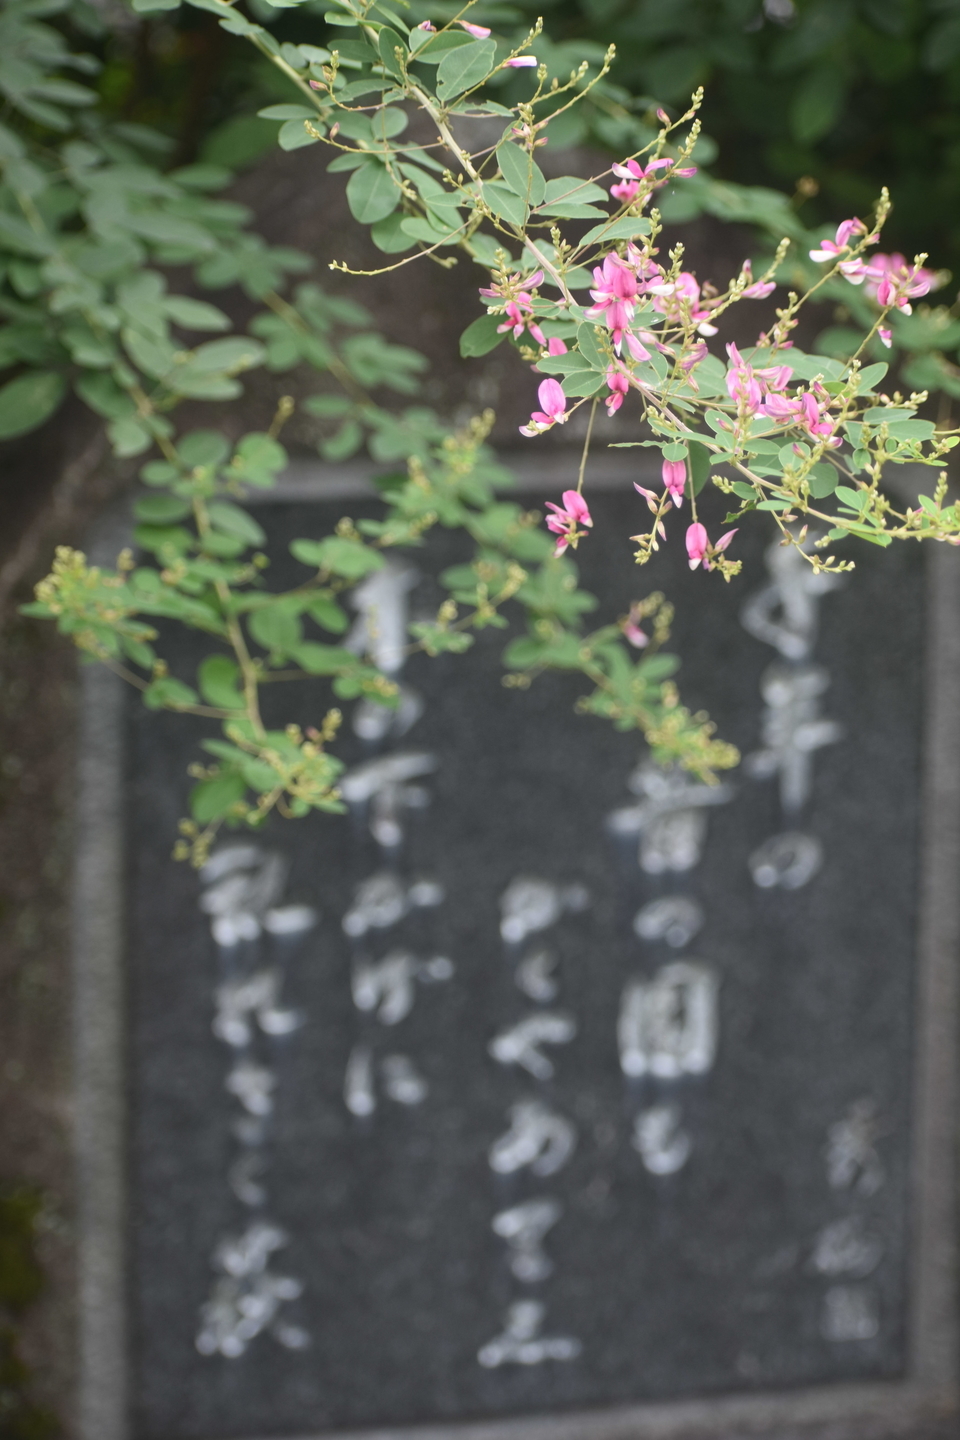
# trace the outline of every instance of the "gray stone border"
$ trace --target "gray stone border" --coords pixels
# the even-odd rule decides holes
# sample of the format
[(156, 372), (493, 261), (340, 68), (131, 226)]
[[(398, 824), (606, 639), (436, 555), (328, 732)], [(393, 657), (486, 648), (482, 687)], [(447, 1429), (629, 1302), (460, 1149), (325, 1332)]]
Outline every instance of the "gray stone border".
[[(912, 1203), (914, 1238), (911, 1261), (908, 1376), (904, 1381), (850, 1384), (512, 1419), (305, 1435), (284, 1440), (699, 1440), (802, 1440), (920, 1440), (923, 1427), (960, 1419), (960, 1328), (957, 1309), (957, 1213), (955, 1112), (958, 1096), (960, 961), (960, 555), (944, 546), (929, 548), (927, 568), (927, 634), (920, 926), (919, 932)], [(107, 672), (92, 666), (83, 676), (74, 915), (74, 997), (80, 1353), (78, 1440), (130, 1440), (125, 1234), (124, 829), (123, 685)], [(333, 468), (303, 462), (292, 466), (264, 502), (348, 498), (375, 494), (368, 464)], [(560, 454), (517, 466), (520, 491), (559, 490), (573, 458)], [(108, 515), (97, 526), (90, 557), (110, 564), (130, 531), (125, 512)], [(623, 484), (624, 460), (602, 455), (591, 485)], [(659, 469), (649, 452), (640, 452), (631, 472), (650, 483)]]

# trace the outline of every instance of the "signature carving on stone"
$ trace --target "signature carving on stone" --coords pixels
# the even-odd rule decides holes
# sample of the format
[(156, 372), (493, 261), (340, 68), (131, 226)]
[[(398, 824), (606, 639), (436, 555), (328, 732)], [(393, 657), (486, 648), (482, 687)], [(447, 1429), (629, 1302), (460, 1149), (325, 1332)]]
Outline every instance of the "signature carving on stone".
[(626, 1076), (637, 1077), (649, 1074), (664, 1079), (672, 1079), (684, 1074), (702, 1074), (710, 1069), (714, 1061), (718, 1038), (718, 979), (711, 968), (696, 960), (675, 961), (664, 967), (651, 980), (632, 980), (623, 991), (618, 1027), (621, 1068)]
[(825, 1156), (828, 1180), (832, 1189), (852, 1189), (864, 1196), (874, 1195), (883, 1185), (885, 1180), (883, 1165), (873, 1143), (883, 1132), (877, 1116), (876, 1105), (872, 1099), (865, 1097), (851, 1104), (846, 1116), (829, 1127)]
[(560, 1012), (539, 1012), (526, 1017), (498, 1034), (488, 1045), (488, 1053), (499, 1063), (505, 1065), (520, 1065), (538, 1080), (549, 1080), (554, 1075), (554, 1065), (539, 1047), (545, 1044), (566, 1044), (576, 1036), (577, 1026), (574, 1017)]
[[(768, 548), (765, 558), (771, 582), (749, 598), (741, 610), (741, 621), (745, 629), (756, 638), (776, 648), (789, 661), (802, 661), (811, 654), (817, 637), (819, 601), (842, 584), (842, 577), (824, 572), (817, 574), (794, 546), (783, 546), (778, 542)], [(809, 535), (804, 547), (810, 549), (817, 537)]]
[(821, 1230), (815, 1240), (811, 1258), (812, 1267), (822, 1274), (832, 1276), (849, 1275), (855, 1278), (864, 1278), (875, 1270), (883, 1258), (884, 1246), (880, 1238), (866, 1231), (862, 1217), (849, 1216), (830, 1223)]
[(369, 654), (377, 667), (390, 676), (398, 673), (405, 663), (408, 640), (408, 595), (418, 582), (419, 572), (413, 567), (391, 559), (356, 586), (350, 596), (350, 603), (360, 613), (344, 642), (345, 647), (361, 655)]
[(205, 888), (199, 899), (200, 909), (211, 917), (211, 929), (216, 943), (227, 947), (258, 939), (264, 929), (277, 935), (295, 933), (307, 929), (316, 923), (318, 913), (309, 906), (274, 907), (282, 894), (288, 869), (285, 859), (277, 853), (265, 851), (256, 845), (243, 844), (227, 846), (214, 853), (200, 872), (200, 879)]
[(686, 1163), (692, 1151), (691, 1137), (681, 1128), (681, 1112), (678, 1104), (664, 1104), (649, 1107), (639, 1112), (635, 1119), (632, 1143), (641, 1156), (644, 1166), (653, 1175), (669, 1175), (678, 1172)]
[(681, 948), (690, 942), (703, 926), (704, 918), (702, 907), (694, 900), (681, 896), (664, 896), (647, 904), (637, 912), (633, 922), (633, 928), (638, 938), (651, 942), (663, 940), (673, 948)]
[(216, 1013), (212, 1023), (213, 1034), (232, 1047), (241, 1048), (250, 1043), (253, 1035), (253, 1018), (263, 1033), (274, 1036), (287, 1035), (304, 1024), (304, 1016), (298, 1010), (282, 1008), (279, 1003), (281, 976), (277, 969), (258, 971), (247, 979), (228, 982), (215, 990)]
[(486, 1368), (497, 1368), (505, 1364), (537, 1365), (549, 1360), (569, 1361), (578, 1357), (582, 1349), (581, 1341), (570, 1337), (544, 1337), (540, 1334), (546, 1309), (541, 1301), (523, 1300), (512, 1303), (508, 1309), (503, 1332), (480, 1349), (477, 1357), (480, 1364)]
[(344, 1086), (344, 1101), (348, 1110), (360, 1119), (371, 1115), (377, 1110), (376, 1077), (379, 1070), (384, 1092), (392, 1101), (408, 1106), (421, 1104), (429, 1092), (428, 1083), (419, 1073), (410, 1057), (398, 1054), (385, 1056), (376, 1064), (374, 1054), (368, 1045), (358, 1044), (351, 1051), (346, 1068)]
[(748, 856), (748, 866), (755, 884), (761, 888), (779, 888), (790, 890), (802, 888), (820, 871), (823, 859), (823, 847), (816, 837), (799, 832), (784, 832), (769, 838)]
[(428, 907), (440, 904), (444, 897), (443, 887), (435, 882), (423, 879), (408, 885), (391, 871), (381, 871), (361, 882), (356, 889), (352, 905), (343, 918), (342, 927), (345, 933), (352, 938), (360, 938), (372, 929), (385, 929), (395, 924), (407, 914), (412, 907)]
[(555, 999), (559, 989), (558, 983), (552, 974), (557, 964), (557, 957), (549, 950), (538, 950), (522, 959), (518, 964), (515, 975), (515, 982), (518, 988), (531, 999), (538, 1003), (545, 1004)]
[(829, 1288), (824, 1296), (820, 1328), (823, 1339), (834, 1342), (866, 1341), (876, 1337), (880, 1329), (879, 1299), (873, 1288), (862, 1285), (839, 1285)]
[(628, 788), (641, 798), (639, 804), (614, 810), (608, 817), (608, 826), (614, 834), (625, 836), (639, 835), (639, 865), (645, 873), (683, 872), (693, 868), (700, 861), (707, 828), (706, 809), (729, 802), (735, 792), (731, 784), (705, 785), (678, 767), (665, 768), (647, 759), (639, 765), (628, 780)]
[(822, 667), (810, 665), (794, 668), (778, 664), (768, 667), (761, 680), (761, 692), (766, 704), (761, 723), (762, 748), (746, 757), (746, 770), (752, 777), (764, 779), (779, 775), (781, 802), (785, 815), (796, 814), (808, 799), (811, 791), (813, 756), (816, 750), (839, 740), (843, 734), (840, 724), (820, 716), (820, 698), (830, 685), (829, 676)]
[(490, 1166), (496, 1173), (509, 1174), (527, 1167), (537, 1176), (544, 1177), (557, 1173), (566, 1163), (576, 1147), (576, 1129), (569, 1120), (553, 1111), (541, 1101), (535, 1099), (519, 1101), (509, 1109), (510, 1129), (492, 1143), (488, 1153)]
[(508, 943), (519, 944), (529, 935), (552, 926), (564, 912), (577, 913), (589, 906), (589, 895), (584, 886), (577, 884), (562, 886), (534, 877), (520, 876), (511, 881), (500, 900), (501, 918), (500, 930), (502, 938)]
[(491, 1222), (494, 1233), (506, 1240), (511, 1252), (509, 1262), (511, 1271), (518, 1280), (525, 1283), (536, 1283), (548, 1277), (553, 1271), (553, 1264), (542, 1248), (545, 1235), (558, 1221), (562, 1212), (561, 1204), (553, 1198), (537, 1198), (497, 1213)]
[(309, 1336), (301, 1327), (281, 1322), (277, 1315), (282, 1303), (299, 1298), (303, 1288), (300, 1281), (291, 1277), (272, 1274), (268, 1267), (272, 1254), (287, 1243), (287, 1236), (278, 1226), (258, 1221), (251, 1224), (241, 1235), (224, 1239), (217, 1247), (212, 1258), (214, 1268), (224, 1273), (214, 1284), (210, 1297), (201, 1308), (200, 1328), (195, 1341), (197, 1350), (204, 1355), (220, 1354), (227, 1358), (239, 1358), (256, 1336), (268, 1329), (281, 1344), (292, 1349), (303, 1349), (309, 1344)]

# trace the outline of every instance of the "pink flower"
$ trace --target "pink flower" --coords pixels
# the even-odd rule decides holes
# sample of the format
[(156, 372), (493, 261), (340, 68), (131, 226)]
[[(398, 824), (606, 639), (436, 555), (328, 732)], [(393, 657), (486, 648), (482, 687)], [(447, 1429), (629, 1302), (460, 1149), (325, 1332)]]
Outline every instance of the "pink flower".
[(878, 335), (881, 342), (886, 348), (892, 348), (892, 333), (890, 329), (882, 328), (878, 328)]
[(635, 311), (635, 303), (639, 288), (636, 276), (620, 259), (615, 253), (611, 253), (593, 272), (596, 288), (590, 292), (597, 304), (585, 313), (588, 319), (603, 319), (611, 332), (616, 352), (619, 354), (624, 332), (632, 321)]
[(543, 272), (539, 270), (523, 280), (519, 273), (511, 275), (504, 284), (479, 289), (480, 296), (490, 299), (508, 299), (504, 307), (506, 319), (498, 328), (498, 333), (513, 332), (514, 338), (519, 339), (525, 330), (543, 347), (547, 347), (547, 340), (538, 324), (534, 320), (532, 307), (534, 298), (532, 293), (543, 280)]
[(752, 281), (752, 263), (748, 260), (744, 260), (741, 274), (748, 282), (742, 293), (742, 298), (754, 298), (758, 299), (765, 298), (775, 290), (777, 284), (773, 281)]
[(858, 218), (852, 218), (841, 223), (836, 232), (835, 241), (826, 239), (822, 241), (819, 248), (809, 251), (810, 258), (821, 263), (829, 262), (834, 263), (840, 255), (850, 248), (849, 243), (851, 237), (866, 235), (866, 226)]
[(611, 365), (606, 372), (606, 380), (610, 393), (606, 399), (608, 415), (612, 416), (620, 407), (630, 387), (629, 377), (623, 370)]
[(687, 529), (685, 537), (690, 569), (697, 569), (701, 564), (706, 571), (712, 568), (711, 559), (726, 549), (737, 532), (736, 528), (719, 538), (715, 546), (711, 544), (704, 525), (694, 521)]
[(674, 504), (677, 508), (682, 504), (687, 480), (687, 467), (685, 461), (672, 461), (664, 459), (662, 466), (662, 477), (665, 488), (672, 498)]
[(896, 253), (889, 255), (880, 253), (870, 257), (864, 268), (867, 292), (884, 308), (893, 306), (908, 314), (912, 313), (911, 299), (925, 295), (940, 284), (940, 278), (937, 273), (917, 265), (909, 266), (902, 254)]
[(434, 33), (436, 32), (436, 27), (428, 20), (421, 22), (415, 27), (416, 29)]
[(537, 66), (539, 60), (534, 56), (519, 56), (506, 59), (503, 64), (502, 68), (525, 68)]
[(528, 436), (533, 436), (550, 428), (556, 423), (565, 423), (568, 417), (566, 413), (566, 398), (559, 382), (551, 378), (542, 381), (538, 389), (538, 397), (542, 410), (532, 412), (530, 425), (521, 427), (520, 432)]
[[(562, 507), (547, 501), (547, 508), (555, 513), (547, 518), (547, 528), (559, 536), (554, 552), (555, 557), (561, 555), (571, 543), (575, 548), (580, 538), (584, 538), (584, 532), (577, 528), (581, 525), (592, 527), (592, 519), (587, 505), (582, 496), (575, 490), (567, 490), (562, 493)], [(541, 401), (543, 387), (541, 385)], [(548, 381), (545, 385), (553, 383)]]
[(632, 358), (637, 361), (644, 361), (650, 359), (650, 353), (640, 341), (635, 334), (628, 330), (623, 330), (623, 336), (628, 350)]
[(551, 337), (548, 341), (547, 348), (549, 356), (555, 356), (567, 353), (567, 346), (561, 338), (557, 337)]
[[(610, 187), (610, 195), (624, 203), (631, 203), (639, 191), (641, 180), (655, 178), (657, 170), (665, 168), (669, 169), (673, 163), (669, 158), (663, 157), (652, 161), (644, 168), (636, 160), (630, 159), (620, 164), (616, 163), (611, 166), (612, 172), (621, 178), (620, 182)], [(659, 180), (658, 184), (663, 184), (666, 180)]]
[(700, 286), (691, 272), (681, 272), (672, 288), (649, 286), (647, 290), (655, 296), (653, 303), (654, 308), (676, 323), (685, 323), (689, 320), (695, 324), (699, 335), (708, 336), (717, 334), (717, 327), (709, 323), (710, 312), (700, 304)]
[(489, 28), (471, 23), (460, 19), (457, 24), (476, 39), (484, 39), (490, 37), (491, 31)]
[(640, 606), (635, 603), (631, 605), (629, 615), (621, 623), (621, 630), (628, 642), (636, 648), (645, 648), (649, 642), (649, 637), (640, 627), (638, 623), (640, 617)]

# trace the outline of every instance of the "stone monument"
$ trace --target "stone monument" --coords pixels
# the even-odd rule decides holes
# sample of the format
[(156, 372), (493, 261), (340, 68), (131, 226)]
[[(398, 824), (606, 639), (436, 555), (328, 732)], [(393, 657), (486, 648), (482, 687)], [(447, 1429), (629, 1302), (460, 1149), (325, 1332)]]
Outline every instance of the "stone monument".
[[(731, 584), (688, 568), (677, 542), (638, 572), (626, 537), (636, 527), (635, 464), (615, 463), (590, 498), (597, 525), (575, 557), (606, 621), (655, 587), (675, 601), (684, 699), (709, 710), (745, 762), (715, 787), (653, 766), (636, 739), (573, 712), (582, 680), (546, 675), (525, 692), (500, 686), (504, 632), (484, 631), (466, 656), (406, 656), (406, 621), (436, 612), (439, 573), (465, 558), (463, 539), (439, 533), (353, 590), (351, 645), (370, 646), (402, 689), (396, 712), (355, 702), (342, 732), (347, 813), (224, 835), (199, 875), (169, 858), (204, 722), (149, 713), (91, 674), (78, 895), (77, 1009), (83, 1192), (84, 1440), (318, 1440), (345, 1435), (447, 1440), (631, 1440), (671, 1436), (918, 1436), (956, 1410), (951, 1168), (960, 769), (957, 556), (861, 547), (854, 577), (819, 578), (759, 525), (737, 537), (745, 569)], [(369, 491), (341, 497), (307, 477), (261, 508), (277, 586), (297, 581), (289, 540), (377, 510)], [(312, 723), (329, 701), (320, 680), (285, 687), (276, 717)], [(187, 679), (209, 642), (181, 635), (164, 652)]]

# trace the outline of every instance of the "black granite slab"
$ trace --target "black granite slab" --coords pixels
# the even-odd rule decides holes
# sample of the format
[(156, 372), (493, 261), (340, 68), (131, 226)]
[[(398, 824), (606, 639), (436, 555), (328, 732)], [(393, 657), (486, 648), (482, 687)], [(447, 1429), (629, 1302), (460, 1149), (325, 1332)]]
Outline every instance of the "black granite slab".
[[(637, 739), (573, 712), (583, 681), (547, 675), (525, 693), (500, 686), (504, 631), (486, 631), (466, 656), (411, 660), (406, 676), (427, 704), (400, 747), (435, 754), (428, 807), (410, 813), (402, 874), (437, 878), (447, 898), (369, 941), (370, 960), (400, 945), (453, 960), (452, 978), (418, 985), (410, 1014), (388, 1028), (351, 1000), (351, 943), (341, 927), (356, 884), (381, 865), (362, 816), (272, 823), (257, 842), (290, 863), (283, 902), (316, 906), (320, 923), (288, 946), (282, 1003), (301, 1010), (306, 1023), (284, 1040), (257, 1040), (278, 1078), (263, 1207), (244, 1206), (226, 1181), (240, 1150), (230, 1127), (243, 1110), (224, 1086), (232, 1055), (211, 1032), (214, 990), (225, 979), (195, 873), (169, 859), (197, 740), (217, 727), (130, 708), (130, 1188), (135, 1440), (273, 1435), (537, 1413), (901, 1376), (905, 1369), (911, 1214), (908, 1206), (923, 653), (926, 624), (920, 547), (860, 548), (855, 578), (822, 599), (816, 659), (830, 674), (822, 712), (843, 725), (843, 738), (816, 751), (803, 829), (820, 838), (828, 863), (803, 889), (758, 889), (746, 862), (759, 843), (784, 827), (775, 783), (736, 774), (734, 799), (712, 809), (700, 864), (680, 877), (643, 875), (634, 844), (611, 838), (605, 817), (633, 800), (626, 783), (641, 754)], [(684, 700), (711, 710), (722, 734), (749, 753), (760, 744), (760, 680), (775, 654), (738, 623), (743, 600), (765, 582), (761, 524), (737, 537), (745, 572), (730, 584), (687, 568), (677, 543), (638, 572), (628, 541), (639, 505), (632, 491), (595, 498), (596, 531), (576, 556), (604, 620), (656, 587), (674, 600)], [(719, 1045), (711, 1068), (674, 1081), (623, 1077), (616, 1042), (623, 985), (677, 959), (694, 953), (719, 980)], [(544, 1049), (556, 1066), (549, 1082), (493, 1061), (491, 1037), (535, 1008), (514, 984), (515, 952), (499, 936), (500, 895), (518, 875), (586, 889), (590, 903), (537, 936), (558, 956), (556, 1010), (576, 1017), (575, 1039)], [(262, 1332), (238, 1358), (198, 1353), (199, 1314), (214, 1282), (213, 1251), (263, 1213), (287, 1234), (270, 1267), (303, 1283), (280, 1311), (307, 1343), (295, 1349)], [(577, 1147), (554, 1175), (494, 1174), (487, 1156), (517, 1102), (533, 1096), (576, 1127)], [(357, 1043), (410, 1057), (430, 1088), (422, 1104), (395, 1104), (379, 1088), (375, 1113), (359, 1119), (343, 1104), (344, 1070)], [(539, 1283), (518, 1282), (490, 1220), (498, 1211), (544, 1195), (563, 1208), (542, 1244), (554, 1271)], [(574, 1358), (484, 1367), (477, 1354), (502, 1331), (508, 1305), (532, 1297), (544, 1303), (543, 1334), (580, 1342)], [(262, 506), (278, 589), (303, 576), (285, 552), (291, 537), (324, 532), (342, 514), (375, 514), (374, 502)], [(697, 899), (707, 923), (685, 951), (639, 941), (630, 926), (638, 907), (668, 890)], [(630, 1138), (638, 1108), (677, 1104), (692, 1152), (676, 1173), (651, 1174)], [(817, 1245), (836, 1222), (851, 1223), (880, 1256), (850, 1275), (817, 1265)], [(459, 538), (439, 534), (418, 552), (414, 610), (435, 609), (439, 593), (431, 577), (464, 554)], [(831, 1338), (828, 1290), (868, 1288), (872, 1310), (862, 1338)], [(330, 701), (322, 680), (281, 687), (274, 718), (316, 722)], [(859, 1116), (866, 1139), (847, 1182), (830, 1181), (830, 1128)], [(185, 678), (210, 646), (179, 636), (170, 657)], [(342, 752), (355, 765), (374, 752), (345, 728)]]

